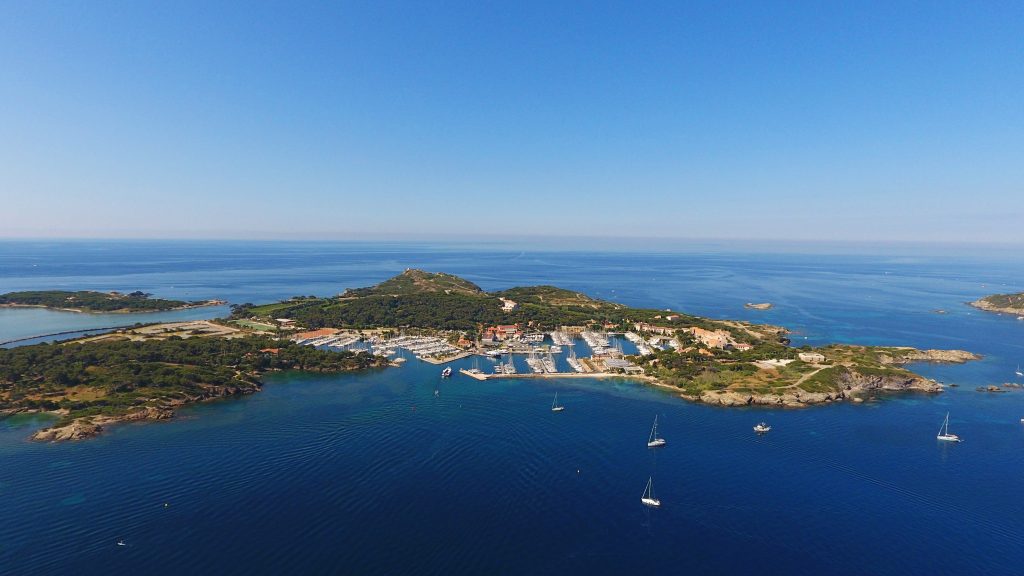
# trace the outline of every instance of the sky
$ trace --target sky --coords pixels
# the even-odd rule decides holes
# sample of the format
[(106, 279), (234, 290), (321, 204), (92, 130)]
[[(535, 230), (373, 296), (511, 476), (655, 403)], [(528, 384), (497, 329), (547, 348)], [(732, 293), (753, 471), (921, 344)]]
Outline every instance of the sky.
[(0, 238), (235, 238), (324, 239), (555, 237), (693, 238), (817, 241), (1024, 242), (1024, 2), (553, 2), (143, 2), (0, 1)]

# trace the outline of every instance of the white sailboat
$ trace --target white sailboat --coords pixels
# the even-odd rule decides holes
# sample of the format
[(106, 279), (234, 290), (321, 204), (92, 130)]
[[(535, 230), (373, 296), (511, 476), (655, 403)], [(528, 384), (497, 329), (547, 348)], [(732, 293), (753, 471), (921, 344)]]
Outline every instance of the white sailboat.
[(647, 445), (647, 446), (652, 448), (666, 445), (666, 440), (657, 436), (657, 428), (658, 418), (656, 414)]
[(941, 441), (960, 442), (961, 440), (958, 436), (954, 434), (950, 434), (948, 430), (949, 422), (949, 414), (948, 411), (943, 424), (941, 427), (937, 435), (937, 439)]
[(1024, 377), (1024, 372), (1022, 372), (1022, 371), (1019, 364), (1018, 365), (1015, 374), (1019, 377)]
[(754, 431), (760, 434), (765, 434), (771, 430), (771, 426), (764, 422), (761, 422), (753, 427)]
[(651, 507), (660, 507), (661, 503), (660, 500), (654, 497), (653, 488), (653, 477), (650, 477), (645, 490), (640, 501), (645, 505)]
[(565, 410), (564, 406), (559, 405), (557, 401), (557, 393), (556, 391), (551, 409), (551, 411), (555, 412), (559, 412)]

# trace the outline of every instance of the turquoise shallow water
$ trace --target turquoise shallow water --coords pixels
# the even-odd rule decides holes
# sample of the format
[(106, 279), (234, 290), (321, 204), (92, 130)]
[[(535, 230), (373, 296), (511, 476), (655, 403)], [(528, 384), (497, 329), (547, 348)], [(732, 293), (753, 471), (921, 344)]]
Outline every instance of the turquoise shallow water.
[[(940, 395), (892, 395), (864, 405), (847, 404), (796, 411), (709, 408), (625, 381), (588, 380), (479, 382), (460, 376), (441, 382), (437, 367), (411, 362), (401, 368), (354, 375), (274, 374), (259, 395), (186, 409), (172, 422), (116, 427), (93, 441), (62, 445), (34, 444), (24, 439), (45, 421), (25, 417), (0, 422), (0, 574), (201, 573), (236, 574), (328, 573), (560, 574), (564, 573), (847, 574), (1014, 574), (1024, 562), (1019, 481), (1024, 469), (1024, 393), (975, 393), (974, 386), (1011, 380), (1018, 358), (1024, 358), (1024, 322), (973, 311), (961, 304), (994, 288), (1024, 290), (1024, 265), (1013, 260), (964, 263), (937, 255), (822, 256), (719, 253), (640, 254), (468, 251), (447, 247), (169, 243), (44, 245), (0, 242), (0, 290), (51, 287), (142, 289), (159, 295), (261, 302), (299, 293), (329, 294), (382, 279), (410, 265), (462, 274), (490, 289), (516, 284), (555, 283), (618, 301), (786, 324), (813, 343), (836, 341), (967, 348), (987, 355), (984, 361), (963, 366), (920, 366), (926, 374), (962, 386)], [(933, 437), (947, 409), (962, 445), (938, 445)], [(664, 507), (651, 511), (639, 504), (640, 493), (650, 475)], [(651, 451), (644, 444), (655, 413), (669, 446)], [(742, 309), (743, 301), (774, 301), (778, 308), (765, 313)], [(756, 438), (750, 426), (765, 418), (775, 427), (767, 437)], [(567, 410), (556, 414), (548, 409), (555, 390)]]

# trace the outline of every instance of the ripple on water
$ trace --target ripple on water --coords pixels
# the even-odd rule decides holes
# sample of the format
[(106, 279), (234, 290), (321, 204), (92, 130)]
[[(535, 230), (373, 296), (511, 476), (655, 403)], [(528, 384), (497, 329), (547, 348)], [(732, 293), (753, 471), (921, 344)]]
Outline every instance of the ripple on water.
[(81, 493), (76, 493), (64, 498), (60, 501), (60, 505), (65, 506), (72, 506), (81, 504), (86, 501), (86, 497)]

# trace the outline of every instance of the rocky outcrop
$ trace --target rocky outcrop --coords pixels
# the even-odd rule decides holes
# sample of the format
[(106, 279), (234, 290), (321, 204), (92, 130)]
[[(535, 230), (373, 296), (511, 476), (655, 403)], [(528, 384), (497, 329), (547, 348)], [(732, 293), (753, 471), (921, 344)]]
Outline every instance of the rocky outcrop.
[(1015, 294), (999, 295), (988, 296), (969, 303), (973, 307), (990, 312), (1005, 313), (1019, 315), (1024, 315), (1024, 293)]
[(203, 394), (164, 399), (157, 405), (145, 406), (121, 415), (102, 415), (78, 418), (69, 423), (40, 430), (33, 434), (32, 440), (55, 442), (86, 439), (96, 436), (102, 432), (106, 426), (116, 423), (138, 421), (165, 420), (173, 418), (175, 408), (189, 404), (241, 395), (249, 394), (259, 391), (260, 385), (254, 382), (222, 386), (209, 386), (203, 389)]
[(844, 370), (837, 374), (836, 381), (844, 390), (851, 393), (873, 391), (916, 391), (936, 393), (942, 391), (942, 386), (937, 382), (911, 373), (878, 375), (879, 374), (865, 374), (852, 370)]
[(874, 374), (863, 374), (854, 370), (841, 370), (836, 375), (836, 390), (829, 392), (809, 392), (796, 387), (782, 389), (776, 393), (757, 393), (733, 390), (712, 390), (702, 391), (699, 395), (683, 394), (683, 398), (708, 404), (727, 407), (746, 406), (802, 407), (825, 403), (848, 400), (860, 400), (857, 395), (877, 391), (917, 391), (934, 393), (942, 391), (942, 386), (936, 382), (911, 373), (878, 375)]
[(773, 303), (746, 303), (744, 308), (759, 310), (768, 310), (773, 307)]
[(879, 353), (879, 361), (884, 364), (896, 365), (919, 362), (949, 363), (960, 364), (975, 360), (981, 360), (981, 355), (962, 350), (940, 350), (934, 349), (922, 350), (909, 348), (893, 348), (893, 354)]
[(844, 400), (848, 396), (842, 391), (827, 393), (808, 392), (798, 389), (793, 389), (779, 394), (762, 394), (730, 390), (714, 391), (704, 391), (699, 396), (683, 395), (684, 398), (708, 404), (729, 407), (748, 406), (802, 407), (811, 405)]
[(14, 408), (0, 409), (0, 420), (8, 417), (18, 413), (25, 412), (29, 411), (29, 409), (22, 407), (12, 407)]
[(99, 424), (107, 424), (115, 422), (148, 420), (164, 420), (172, 418), (174, 414), (173, 410), (160, 406), (147, 406), (140, 410), (134, 411), (119, 417), (98, 417), (92, 420)]
[(64, 426), (46, 428), (38, 431), (32, 436), (32, 440), (58, 442), (62, 441), (77, 440), (94, 437), (102, 431), (102, 426), (93, 422), (87, 418), (79, 418)]

